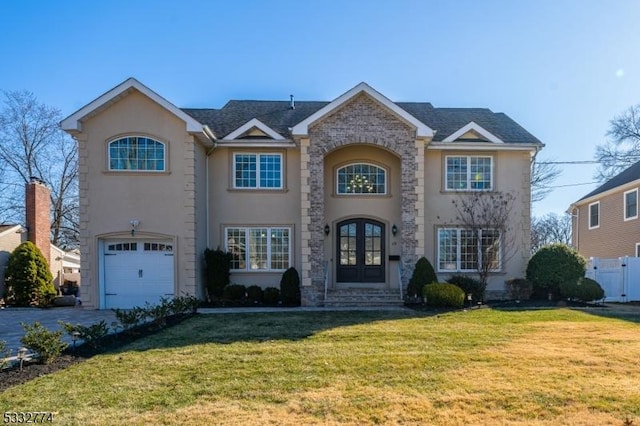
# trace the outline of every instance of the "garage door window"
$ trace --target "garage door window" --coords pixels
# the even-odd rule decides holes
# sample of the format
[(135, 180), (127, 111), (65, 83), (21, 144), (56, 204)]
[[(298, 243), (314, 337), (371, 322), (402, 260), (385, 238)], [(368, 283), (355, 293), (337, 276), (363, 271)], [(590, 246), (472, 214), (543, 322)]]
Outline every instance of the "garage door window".
[(156, 243), (144, 243), (144, 251), (155, 251), (168, 252), (172, 252), (174, 247), (170, 244)]
[(108, 247), (108, 251), (137, 251), (137, 243), (133, 242), (134, 243), (125, 243), (109, 244)]

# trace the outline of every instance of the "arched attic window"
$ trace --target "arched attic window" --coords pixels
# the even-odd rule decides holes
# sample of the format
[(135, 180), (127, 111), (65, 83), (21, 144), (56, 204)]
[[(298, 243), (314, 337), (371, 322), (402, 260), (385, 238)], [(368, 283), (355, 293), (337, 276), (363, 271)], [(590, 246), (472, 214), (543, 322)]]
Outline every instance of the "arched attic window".
[(337, 169), (337, 194), (370, 194), (383, 195), (387, 193), (387, 187), (386, 170), (373, 164), (363, 163), (352, 163)]
[(166, 153), (165, 144), (151, 138), (142, 136), (129, 136), (110, 141), (108, 145), (109, 157), (109, 170), (114, 171), (138, 171), (161, 172), (166, 170)]

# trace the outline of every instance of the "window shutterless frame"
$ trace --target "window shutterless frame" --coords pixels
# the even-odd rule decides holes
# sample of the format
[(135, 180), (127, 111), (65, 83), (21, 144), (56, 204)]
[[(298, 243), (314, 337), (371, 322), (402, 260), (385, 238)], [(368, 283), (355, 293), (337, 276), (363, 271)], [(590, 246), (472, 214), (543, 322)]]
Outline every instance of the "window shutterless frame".
[(293, 236), (290, 227), (262, 226), (230, 226), (225, 228), (225, 249), (232, 254), (231, 269), (238, 272), (281, 272), (291, 267), (291, 244)]
[(598, 201), (588, 205), (588, 229), (595, 229), (599, 227), (600, 223), (600, 202)]
[(374, 164), (361, 162), (346, 164), (336, 169), (336, 193), (339, 195), (387, 195), (387, 171), (383, 168)]
[(128, 135), (108, 142), (107, 146), (108, 168), (109, 171), (123, 172), (135, 172), (154, 173), (165, 172), (167, 168), (166, 144), (150, 137), (137, 135)]
[(247, 189), (278, 190), (283, 189), (284, 169), (282, 153), (277, 153), (267, 152), (263, 153), (247, 152), (233, 152), (233, 169), (232, 184), (234, 189)]
[(445, 191), (489, 191), (493, 190), (493, 184), (494, 164), (492, 156), (454, 155), (446, 155), (444, 163), (444, 187)]
[(638, 190), (637, 188), (624, 192), (623, 197), (624, 219), (625, 221), (634, 219), (638, 218)]

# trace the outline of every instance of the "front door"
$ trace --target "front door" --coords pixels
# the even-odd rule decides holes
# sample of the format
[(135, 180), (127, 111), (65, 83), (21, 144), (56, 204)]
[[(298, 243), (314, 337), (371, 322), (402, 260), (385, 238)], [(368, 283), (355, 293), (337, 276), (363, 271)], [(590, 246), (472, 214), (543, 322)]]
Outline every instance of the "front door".
[(385, 282), (384, 250), (385, 244), (385, 224), (369, 219), (351, 219), (338, 223), (337, 228), (337, 252), (338, 256), (337, 275), (337, 282), (360, 283), (358, 282), (375, 283)]

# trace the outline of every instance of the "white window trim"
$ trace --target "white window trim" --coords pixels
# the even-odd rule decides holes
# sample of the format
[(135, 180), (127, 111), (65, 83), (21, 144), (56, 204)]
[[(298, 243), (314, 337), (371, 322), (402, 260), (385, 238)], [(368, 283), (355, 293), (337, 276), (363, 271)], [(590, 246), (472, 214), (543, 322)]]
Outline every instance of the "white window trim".
[[(600, 201), (595, 201), (597, 202), (591, 203), (588, 206), (587, 214), (588, 220), (588, 228), (589, 230), (596, 229), (600, 227), (601, 220), (600, 207)], [(591, 213), (591, 209), (593, 205), (597, 205), (598, 213), (598, 224), (594, 226), (592, 225), (591, 221), (592, 217)]]
[[(387, 169), (377, 164), (372, 163), (368, 162), (352, 162), (338, 167), (335, 173), (335, 190), (337, 195), (342, 196), (384, 196), (388, 194), (388, 180), (389, 174)], [(339, 190), (339, 178), (338, 178), (340, 170), (344, 169), (350, 166), (354, 166), (356, 165), (366, 165), (375, 167), (383, 171), (385, 177), (384, 188), (384, 192), (372, 193), (341, 193)]]
[[(493, 156), (481, 155), (446, 155), (443, 170), (444, 168), (444, 190), (448, 192), (483, 192), (492, 191), (494, 187), (494, 160)], [(467, 159), (467, 179), (466, 177), (467, 188), (463, 189), (448, 189), (448, 179), (447, 166), (449, 158), (459, 158), (461, 157)], [(471, 189), (471, 174), (470, 159), (473, 158), (490, 158), (490, 187), (482, 189)]]
[[(167, 144), (153, 137), (145, 135), (130, 134), (117, 137), (107, 142), (107, 169), (109, 172), (124, 173), (166, 173), (168, 169), (168, 161)], [(164, 168), (161, 170), (135, 169), (116, 169), (111, 167), (111, 144), (118, 141), (127, 138), (145, 138), (161, 144), (163, 148), (163, 162)]]
[[(224, 229), (224, 243), (225, 251), (229, 252), (227, 233), (229, 229), (242, 229), (245, 233), (245, 264), (247, 266), (243, 269), (231, 269), (232, 272), (261, 273), (265, 273), (276, 272), (280, 273), (292, 266), (292, 246), (293, 240), (292, 227), (288, 226), (264, 226), (256, 225), (254, 226), (226, 226)], [(270, 268), (262, 269), (251, 269), (249, 265), (250, 261), (249, 246), (249, 237), (251, 229), (266, 229), (268, 234), (274, 229), (286, 229), (289, 233), (289, 241), (287, 253), (289, 261), (287, 268), (281, 269), (275, 269), (271, 268), (271, 257), (272, 253), (271, 242), (271, 238), (267, 238), (267, 261)]]
[[(477, 272), (478, 268), (472, 269), (461, 269), (461, 245), (460, 243), (461, 239), (460, 234), (462, 230), (468, 230), (468, 228), (458, 227), (445, 227), (437, 229), (437, 254), (436, 263), (437, 272), (443, 273), (464, 272)], [(440, 241), (440, 230), (452, 230), (456, 231), (456, 238), (457, 242), (456, 247), (456, 269), (440, 269), (440, 258), (441, 254), (440, 249), (441, 246)], [(490, 270), (493, 273), (498, 273), (502, 272), (503, 266), (502, 239), (502, 234), (499, 239), (498, 258), (498, 268)], [(482, 256), (481, 244), (477, 247), (478, 255), (479, 262)], [(479, 234), (483, 231), (490, 231), (495, 229), (488, 228), (478, 230)], [(481, 241), (481, 233), (478, 237), (478, 241)]]
[[(232, 188), (238, 190), (262, 190), (266, 191), (277, 190), (282, 190), (284, 187), (284, 157), (282, 153), (278, 152), (243, 152), (239, 151), (233, 153), (232, 162), (233, 162), (232, 167), (233, 171), (232, 178)], [(280, 157), (280, 187), (260, 187), (260, 155), (276, 155)], [(239, 155), (256, 155), (256, 186), (252, 187), (236, 186), (236, 157)]]
[[(623, 211), (624, 221), (628, 221), (630, 220), (637, 219), (638, 217), (638, 189), (636, 188), (628, 191), (625, 191), (623, 195)], [(636, 192), (636, 214), (633, 216), (628, 217), (626, 216), (627, 212), (627, 194)]]

